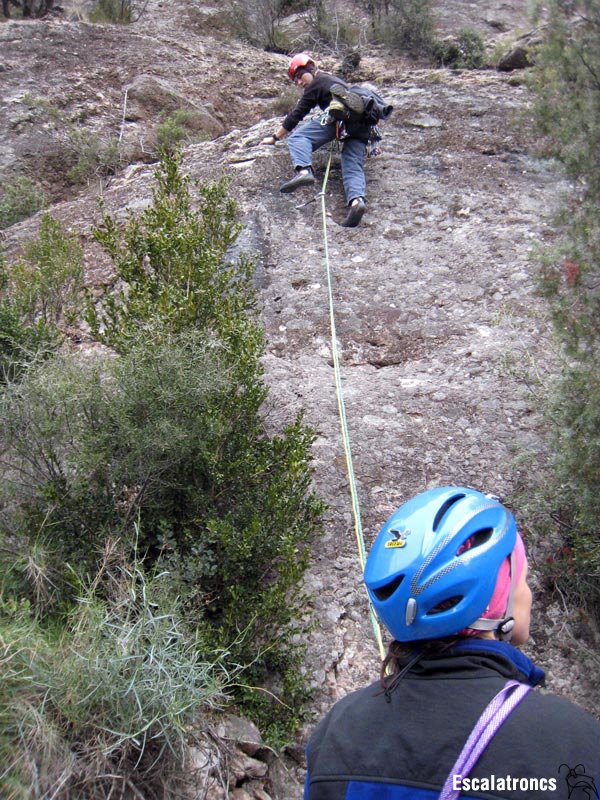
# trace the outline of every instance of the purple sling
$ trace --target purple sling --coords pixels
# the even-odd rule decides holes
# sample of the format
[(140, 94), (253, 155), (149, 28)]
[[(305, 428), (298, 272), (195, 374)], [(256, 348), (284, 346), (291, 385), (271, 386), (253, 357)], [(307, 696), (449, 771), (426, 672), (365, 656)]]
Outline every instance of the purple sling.
[(440, 795), (438, 800), (456, 800), (460, 794), (460, 790), (453, 789), (453, 779), (454, 775), (468, 776), (490, 741), (513, 710), (526, 696), (532, 687), (514, 680), (509, 680), (490, 702), (482, 713), (449, 774)]

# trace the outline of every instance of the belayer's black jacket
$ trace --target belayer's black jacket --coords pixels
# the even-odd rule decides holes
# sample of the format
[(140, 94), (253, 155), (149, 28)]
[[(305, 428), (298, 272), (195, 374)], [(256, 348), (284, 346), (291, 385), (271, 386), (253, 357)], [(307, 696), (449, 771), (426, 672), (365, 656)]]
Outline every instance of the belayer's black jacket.
[[(312, 735), (307, 748), (308, 767), (304, 800), (437, 800), (446, 779), (485, 707), (510, 678), (537, 686), (543, 679), (543, 672), (512, 645), (494, 641), (471, 640), (455, 646), (442, 655), (424, 657), (386, 696), (379, 683), (353, 693), (337, 702)], [(600, 796), (600, 722), (562, 697), (531, 690), (500, 728), (469, 775), (476, 787), (460, 795), (491, 800), (597, 800)]]
[[(316, 71), (312, 81), (304, 90), (302, 95), (290, 113), (284, 118), (282, 125), (288, 132), (292, 131), (306, 116), (313, 108), (318, 107), (325, 111), (332, 101), (331, 86), (335, 84), (340, 84), (347, 87), (348, 83), (337, 77), (321, 71)], [(371, 125), (360, 122), (347, 123), (347, 132), (351, 137), (368, 141), (371, 130)]]

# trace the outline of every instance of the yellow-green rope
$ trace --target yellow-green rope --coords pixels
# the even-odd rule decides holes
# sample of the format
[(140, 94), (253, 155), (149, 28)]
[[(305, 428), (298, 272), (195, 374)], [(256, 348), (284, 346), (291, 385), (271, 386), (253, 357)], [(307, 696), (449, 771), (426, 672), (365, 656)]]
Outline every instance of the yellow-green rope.
[[(333, 150), (332, 145), (320, 194), (324, 245), (324, 254), (328, 292), (332, 349), (337, 401), (350, 490), (356, 540), (361, 572), (365, 571), (366, 551), (362, 527), (359, 500), (353, 464), (350, 439), (346, 413), (339, 360), (334, 310), (334, 305), (328, 244), (325, 194), (331, 165)], [(372, 606), (369, 600), (369, 612), (375, 637), (382, 660), (385, 656), (385, 651), (380, 626)]]

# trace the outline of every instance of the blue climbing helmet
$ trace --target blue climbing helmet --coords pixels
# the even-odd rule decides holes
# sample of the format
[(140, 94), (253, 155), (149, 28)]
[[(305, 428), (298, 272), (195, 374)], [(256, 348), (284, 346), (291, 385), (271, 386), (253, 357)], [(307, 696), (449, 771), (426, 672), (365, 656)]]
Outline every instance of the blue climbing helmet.
[(457, 634), (467, 628), (478, 630), (493, 630), (502, 620), (481, 619), (493, 595), (499, 570), (504, 560), (512, 554), (517, 540), (516, 524), (513, 515), (495, 498), (472, 489), (450, 486), (422, 492), (400, 507), (384, 524), (369, 553), (364, 572), (364, 578), (372, 604), (379, 618), (398, 642), (440, 638)]

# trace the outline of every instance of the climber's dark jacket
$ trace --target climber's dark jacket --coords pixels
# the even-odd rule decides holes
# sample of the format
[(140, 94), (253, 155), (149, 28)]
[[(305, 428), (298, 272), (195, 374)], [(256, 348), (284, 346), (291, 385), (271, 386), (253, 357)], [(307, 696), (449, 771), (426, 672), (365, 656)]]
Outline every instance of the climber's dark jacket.
[[(317, 71), (313, 78), (292, 110), (283, 120), (282, 125), (288, 132), (292, 131), (306, 116), (313, 108), (318, 107), (323, 110), (327, 109), (332, 99), (330, 88), (334, 84), (348, 85), (342, 79), (321, 71)], [(346, 127), (348, 135), (367, 142), (371, 132), (371, 126), (360, 121), (347, 123)]]
[[(337, 702), (312, 735), (307, 748), (308, 769), (304, 800), (437, 800), (443, 784), (484, 708), (509, 679), (538, 684), (544, 673), (514, 647), (504, 643), (478, 640), (461, 643), (442, 655), (422, 659), (386, 696), (379, 683), (358, 691)], [(502, 800), (596, 800), (600, 786), (600, 722), (562, 697), (531, 691), (503, 724), (473, 769), (470, 778), (489, 779), (487, 790), (466, 791), (462, 796)], [(499, 788), (498, 779), (539, 779), (539, 789)], [(549, 791), (549, 779), (556, 780), (556, 791)]]

